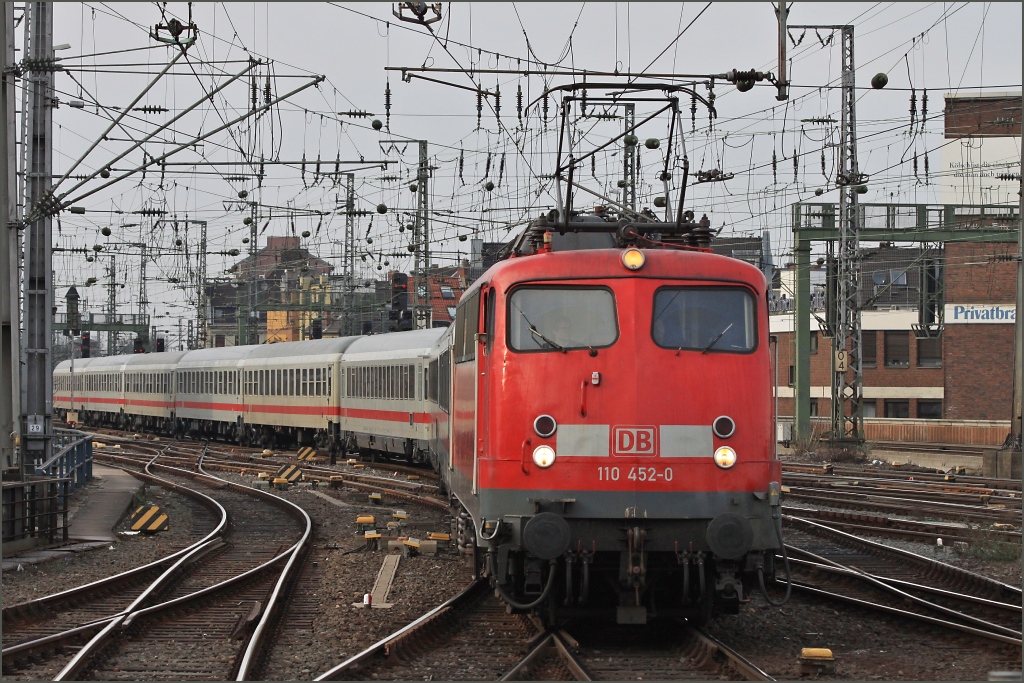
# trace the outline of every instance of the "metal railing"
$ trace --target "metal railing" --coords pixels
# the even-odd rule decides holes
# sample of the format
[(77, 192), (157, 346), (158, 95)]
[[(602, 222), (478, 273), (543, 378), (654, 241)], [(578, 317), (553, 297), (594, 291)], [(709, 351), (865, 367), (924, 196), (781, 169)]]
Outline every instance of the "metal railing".
[(45, 463), (37, 462), (35, 466), (36, 475), (56, 477), (69, 480), (68, 489), (72, 492), (92, 479), (93, 460), (92, 455), (92, 435), (81, 431), (60, 428), (54, 430), (52, 443), (54, 455)]

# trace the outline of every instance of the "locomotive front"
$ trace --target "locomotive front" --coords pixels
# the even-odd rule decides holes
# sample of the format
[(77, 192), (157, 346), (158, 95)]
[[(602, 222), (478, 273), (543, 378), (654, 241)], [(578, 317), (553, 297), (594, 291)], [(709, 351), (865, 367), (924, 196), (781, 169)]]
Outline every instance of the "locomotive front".
[(642, 623), (655, 616), (684, 616), (701, 622), (717, 611), (735, 612), (758, 582), (773, 577), (775, 550), (781, 547), (778, 527), (780, 466), (774, 454), (773, 403), (764, 276), (749, 264), (697, 250), (632, 248), (545, 253), (508, 260), (492, 268), (479, 292), (479, 317), (464, 315), (462, 349), (477, 348), (471, 363), (456, 353), (453, 488), (475, 520), (476, 546), (485, 551), (488, 573), (509, 604), (522, 610), (542, 606), (551, 618), (596, 611), (614, 614), (620, 623)]

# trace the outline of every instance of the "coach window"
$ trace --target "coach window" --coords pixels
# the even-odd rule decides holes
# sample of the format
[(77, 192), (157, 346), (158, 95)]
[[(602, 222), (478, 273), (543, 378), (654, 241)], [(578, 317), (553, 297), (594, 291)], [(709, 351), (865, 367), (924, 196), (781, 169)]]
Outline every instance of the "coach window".
[(301, 390), (300, 395), (304, 396), (308, 396), (308, 382), (307, 369), (302, 367), (301, 372)]
[(735, 287), (662, 287), (655, 294), (652, 321), (652, 338), (661, 348), (695, 350), (707, 353), (750, 353), (757, 345), (754, 297), (747, 290)]
[(315, 374), (314, 386), (314, 390), (313, 395), (317, 396), (321, 395), (321, 389), (322, 373), (321, 368), (316, 368), (314, 372)]

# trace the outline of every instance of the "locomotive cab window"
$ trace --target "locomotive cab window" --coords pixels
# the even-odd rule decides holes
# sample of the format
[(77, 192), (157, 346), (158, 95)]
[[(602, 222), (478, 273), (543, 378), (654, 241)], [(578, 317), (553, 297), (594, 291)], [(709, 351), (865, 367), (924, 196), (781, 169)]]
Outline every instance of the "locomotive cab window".
[(657, 345), (664, 348), (696, 350), (708, 353), (749, 353), (755, 349), (757, 342), (754, 296), (744, 289), (733, 287), (662, 287), (655, 292), (653, 312), (652, 337)]
[(601, 287), (525, 286), (514, 289), (509, 297), (508, 326), (508, 345), (516, 351), (562, 351), (574, 349), (603, 348), (616, 343), (618, 335), (615, 301), (611, 290)]

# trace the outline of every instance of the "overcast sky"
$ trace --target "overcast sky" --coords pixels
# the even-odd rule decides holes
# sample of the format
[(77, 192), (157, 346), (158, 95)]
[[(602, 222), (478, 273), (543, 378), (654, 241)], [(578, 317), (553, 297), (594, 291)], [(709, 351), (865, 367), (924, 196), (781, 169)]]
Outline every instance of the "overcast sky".
[[(406, 223), (415, 198), (408, 188), (417, 164), (417, 145), (381, 145), (381, 139), (428, 140), (432, 171), (431, 196), (434, 262), (452, 265), (469, 250), (459, 235), (502, 241), (518, 231), (514, 226), (555, 204), (549, 181), (557, 138), (557, 98), (551, 101), (549, 122), (543, 122), (539, 105), (519, 122), (515, 105), (518, 87), (528, 103), (547, 87), (583, 79), (466, 73), (478, 69), (547, 69), (687, 74), (673, 82), (699, 81), (698, 92), (707, 96), (706, 78), (736, 68), (777, 72), (777, 23), (770, 3), (444, 3), (433, 31), (395, 19), (388, 3), (198, 3), (192, 8), (200, 37), (187, 54), (140, 102), (171, 111), (129, 116), (74, 172), (94, 173), (139, 138), (245, 67), (249, 55), (265, 62), (255, 68), (261, 105), (268, 74), (275, 98), (324, 74), (326, 81), (285, 101), (254, 123), (244, 122), (171, 159), (190, 161), (308, 160), (306, 165), (267, 166), (264, 183), (226, 178), (246, 171), (245, 165), (166, 168), (136, 174), (82, 200), (85, 215), (62, 213), (56, 246), (105, 249), (92, 263), (76, 252), (58, 252), (54, 260), (59, 287), (105, 277), (108, 251), (118, 249), (119, 304), (133, 307), (138, 298), (138, 248), (115, 246), (115, 242), (144, 242), (161, 257), (148, 265), (148, 297), (164, 328), (192, 315), (180, 286), (194, 270), (196, 229), (181, 222), (185, 218), (210, 222), (209, 275), (220, 275), (235, 258), (218, 252), (247, 249), (248, 228), (230, 204), (242, 189), (260, 203), (261, 236), (309, 233), (308, 248), (340, 266), (343, 218), (335, 212), (342, 185), (314, 172), (318, 154), (322, 173), (333, 172), (335, 159), (396, 160), (387, 171), (357, 165), (357, 209), (388, 205), (388, 214), (359, 219), (360, 276), (412, 266)], [(860, 167), (872, 177), (865, 201), (937, 202), (943, 97), (947, 92), (1021, 91), (1021, 3), (799, 3), (791, 7), (790, 24), (854, 25)], [(711, 128), (703, 105), (691, 124), (690, 97), (682, 98), (682, 129), (692, 172), (719, 168), (735, 179), (690, 187), (686, 207), (707, 215), (723, 235), (769, 232), (779, 261), (787, 259), (789, 206), (796, 201), (833, 201), (835, 127), (801, 121), (839, 115), (840, 37), (826, 29), (792, 29), (789, 44), (791, 99), (780, 103), (767, 82), (744, 94), (718, 80), (714, 87), (718, 117)], [(114, 108), (128, 105), (171, 57), (174, 48), (160, 47), (147, 33), (163, 19), (156, 4), (56, 3), (54, 43), (72, 45), (58, 54), (69, 71), (56, 75), (61, 107), (55, 111), (55, 172), (61, 175), (104, 129)], [(145, 146), (146, 155), (157, 156), (242, 114), (251, 104), (250, 82), (238, 80)], [(614, 145), (580, 170), (592, 190), (610, 195), (620, 191), (621, 151)], [(641, 147), (640, 206), (648, 206), (662, 189), (657, 177), (666, 150)], [(623, 123), (582, 121), (577, 156), (616, 136)], [(384, 67), (425, 66), (466, 71), (426, 74), (451, 86), (415, 79), (409, 84)], [(384, 90), (389, 80), (392, 98), (390, 130), (373, 131), (370, 121), (337, 113), (363, 109), (385, 122)], [(476, 95), (457, 86), (501, 91), (500, 127), (488, 97), (478, 127)], [(667, 142), (668, 122), (664, 117), (645, 125), (638, 136)], [(153, 206), (180, 220), (176, 233), (171, 224), (130, 213)], [(139, 149), (113, 165), (115, 173), (140, 165), (144, 157)], [(106, 300), (106, 290), (99, 285), (81, 291), (94, 306)], [(885, 90), (870, 90), (870, 78), (881, 71), (890, 77)], [(171, 2), (166, 15), (188, 19), (187, 4)], [(928, 121), (921, 126), (922, 95), (928, 89)], [(574, 204), (585, 209), (598, 201), (580, 193)], [(911, 86), (918, 115), (916, 127), (910, 128)], [(74, 198), (103, 181), (91, 180), (67, 197)], [(637, 121), (653, 111), (653, 105), (638, 105)], [(87, 102), (81, 110), (65, 104), (73, 98)], [(176, 239), (192, 246), (187, 258)], [(933, 177), (924, 178), (925, 157)]]

